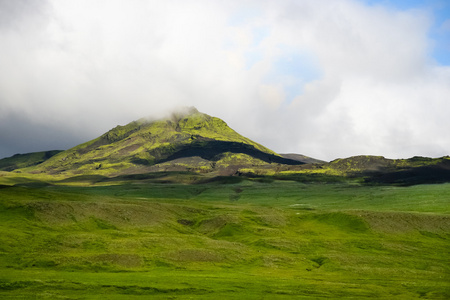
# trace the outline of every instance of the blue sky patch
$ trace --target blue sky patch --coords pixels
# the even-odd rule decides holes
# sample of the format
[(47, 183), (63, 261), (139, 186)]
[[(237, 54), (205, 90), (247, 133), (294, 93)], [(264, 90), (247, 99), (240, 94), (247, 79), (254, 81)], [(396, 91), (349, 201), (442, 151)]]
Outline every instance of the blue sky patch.
[(261, 51), (257, 50), (250, 50), (252, 51), (248, 51), (244, 54), (246, 67), (247, 70), (251, 69), (254, 65), (263, 59), (264, 57)]
[(261, 10), (256, 6), (245, 6), (235, 12), (228, 20), (228, 25), (233, 26), (240, 26), (245, 25), (248, 21), (257, 17), (261, 16)]
[(369, 5), (379, 5), (398, 10), (421, 9), (432, 13), (433, 19), (433, 23), (429, 29), (428, 36), (433, 42), (429, 55), (440, 65), (450, 66), (450, 0), (363, 0), (363, 2)]
[(258, 46), (264, 39), (270, 35), (270, 31), (269, 28), (265, 27), (257, 27), (252, 30), (253, 39), (252, 44), (253, 48), (254, 47)]
[(271, 70), (267, 76), (265, 81), (269, 84), (281, 85), (286, 95), (286, 102), (289, 103), (296, 97), (302, 94), (304, 85), (309, 82), (322, 78), (322, 72), (319, 64), (315, 56), (306, 51), (294, 51), (291, 49), (286, 49), (286, 46), (281, 48), (285, 48), (282, 55), (277, 59), (274, 62)]

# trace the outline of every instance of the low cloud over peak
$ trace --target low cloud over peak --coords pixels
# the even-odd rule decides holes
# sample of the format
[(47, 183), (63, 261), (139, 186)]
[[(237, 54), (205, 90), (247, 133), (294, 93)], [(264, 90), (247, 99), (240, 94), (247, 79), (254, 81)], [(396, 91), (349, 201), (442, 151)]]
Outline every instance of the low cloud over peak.
[(441, 156), (450, 153), (450, 141), (446, 137), (450, 122), (446, 115), (450, 108), (450, 67), (444, 64), (432, 49), (442, 49), (437, 28), (445, 29), (445, 6), (438, 11), (435, 4), (406, 7), (391, 5), (391, 1), (233, 1), (225, 3), (221, 1), (0, 1), (0, 157), (26, 152), (67, 148), (96, 137), (114, 126), (144, 117), (162, 115), (175, 106), (195, 106), (202, 112), (222, 118), (235, 130), (278, 152), (296, 152), (328, 160), (340, 157), (362, 154), (384, 155), (388, 157)]

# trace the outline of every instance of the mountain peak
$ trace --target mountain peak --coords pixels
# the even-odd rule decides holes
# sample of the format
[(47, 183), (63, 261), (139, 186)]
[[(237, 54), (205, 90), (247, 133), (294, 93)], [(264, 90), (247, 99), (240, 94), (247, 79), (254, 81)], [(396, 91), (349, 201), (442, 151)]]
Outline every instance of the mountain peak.
[(267, 148), (239, 134), (228, 126), (223, 120), (200, 112), (194, 107), (183, 107), (175, 110), (165, 118), (157, 120), (141, 119), (122, 126), (117, 126), (96, 139), (77, 146), (56, 155), (40, 165), (38, 169), (57, 173), (66, 172), (74, 174), (98, 174), (111, 176), (120, 174), (141, 173), (165, 170), (196, 170), (200, 172), (235, 172), (237, 167), (278, 164), (301, 164), (301, 162), (284, 158)]
[(184, 107), (179, 107), (175, 109), (170, 113), (170, 117), (167, 119), (169, 119), (174, 122), (178, 122), (182, 119), (184, 118), (193, 116), (200, 113), (195, 107), (191, 106), (191, 107), (186, 106)]
[(182, 107), (179, 107), (175, 109), (172, 113), (172, 114), (177, 115), (183, 116), (187, 116), (200, 113), (194, 106), (186, 106)]

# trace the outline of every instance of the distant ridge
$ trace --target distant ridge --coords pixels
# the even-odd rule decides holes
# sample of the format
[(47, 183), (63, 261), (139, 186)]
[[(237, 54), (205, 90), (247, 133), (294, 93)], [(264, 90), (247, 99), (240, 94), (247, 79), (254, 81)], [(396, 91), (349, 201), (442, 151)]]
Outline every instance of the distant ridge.
[(0, 159), (0, 171), (12, 171), (16, 169), (29, 167), (32, 166), (37, 165), (47, 160), (58, 153), (62, 152), (62, 150), (53, 150), (49, 151), (36, 152), (23, 154), (16, 154), (10, 157), (6, 158)]
[(347, 158), (334, 160), (323, 166), (333, 171), (336, 174), (344, 174), (349, 177), (355, 177), (364, 178), (365, 183), (384, 184), (409, 185), (431, 183), (439, 183), (450, 182), (450, 157), (446, 156), (439, 158), (432, 158), (416, 156), (408, 159), (387, 159), (381, 156), (360, 155)]
[(322, 163), (326, 163), (326, 161), (321, 160), (309, 157), (304, 155), (291, 153), (287, 153), (289, 154), (280, 154), (281, 156), (285, 158), (294, 160), (302, 162), (307, 164)]

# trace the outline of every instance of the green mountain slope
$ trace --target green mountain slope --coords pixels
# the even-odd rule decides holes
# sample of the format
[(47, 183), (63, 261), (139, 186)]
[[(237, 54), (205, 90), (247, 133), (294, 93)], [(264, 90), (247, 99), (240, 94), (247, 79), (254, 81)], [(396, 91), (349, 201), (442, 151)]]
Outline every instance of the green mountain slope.
[(174, 113), (170, 118), (153, 121), (142, 119), (130, 123), (124, 126), (118, 126), (97, 138), (68, 150), (62, 152), (41, 164), (27, 170), (33, 172), (80, 174), (94, 174), (112, 176), (160, 171), (187, 171), (206, 172), (219, 171), (229, 175), (242, 166), (267, 166), (273, 164), (286, 164), (297, 165), (301, 162), (282, 157), (274, 152), (242, 136), (233, 130), (222, 120), (199, 112), (193, 107), (183, 112)]

